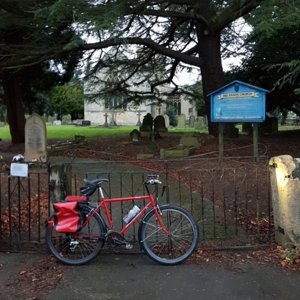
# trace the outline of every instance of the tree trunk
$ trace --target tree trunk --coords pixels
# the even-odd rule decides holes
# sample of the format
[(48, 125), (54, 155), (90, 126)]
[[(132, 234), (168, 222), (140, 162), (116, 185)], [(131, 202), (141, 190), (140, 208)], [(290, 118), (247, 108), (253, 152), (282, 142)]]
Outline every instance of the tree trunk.
[(199, 29), (198, 40), (199, 38), (199, 55), (203, 60), (203, 64), (201, 67), (201, 72), (203, 88), (203, 93), (205, 101), (205, 106), (208, 119), (208, 124), (209, 134), (216, 136), (218, 133), (218, 124), (211, 122), (210, 97), (207, 95), (217, 89), (224, 85), (224, 74), (222, 66), (220, 44), (220, 34), (212, 35), (205, 35), (204, 30), (200, 31)]
[(10, 128), (11, 140), (13, 144), (24, 143), (25, 139), (25, 118), (23, 105), (22, 101), (23, 97), (22, 92), (22, 86), (21, 77), (19, 73), (11, 73), (9, 74), (5, 74), (2, 81), (3, 85), (4, 95), (4, 99), (7, 109), (7, 117)]
[[(201, 72), (203, 88), (203, 93), (205, 101), (205, 106), (208, 119), (208, 126), (209, 134), (216, 136), (218, 135), (218, 123), (212, 123), (211, 118), (210, 97), (206, 95), (223, 86), (225, 82), (224, 77), (223, 66), (222, 68), (220, 33), (213, 34), (209, 34), (208, 30), (199, 25), (197, 30), (198, 34), (199, 53), (199, 57), (203, 58), (203, 63), (200, 68), (201, 68)], [(225, 124), (224, 129), (224, 135), (232, 135), (232, 124)]]

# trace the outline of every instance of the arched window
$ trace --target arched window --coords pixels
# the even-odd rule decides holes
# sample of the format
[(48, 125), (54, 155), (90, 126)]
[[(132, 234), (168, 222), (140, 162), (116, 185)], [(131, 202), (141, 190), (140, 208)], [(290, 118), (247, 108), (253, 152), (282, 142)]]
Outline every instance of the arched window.
[(175, 115), (180, 115), (181, 113), (181, 104), (180, 95), (171, 95), (173, 96), (169, 96), (167, 100), (167, 109), (171, 107), (173, 108)]
[[(124, 104), (124, 98), (120, 91), (115, 90), (117, 91), (112, 94), (113, 95), (108, 95), (105, 99), (105, 109), (110, 109), (108, 110), (117, 109), (125, 109)], [(106, 84), (109, 85), (113, 86), (118, 84), (122, 79), (120, 75), (110, 74), (106, 79)]]

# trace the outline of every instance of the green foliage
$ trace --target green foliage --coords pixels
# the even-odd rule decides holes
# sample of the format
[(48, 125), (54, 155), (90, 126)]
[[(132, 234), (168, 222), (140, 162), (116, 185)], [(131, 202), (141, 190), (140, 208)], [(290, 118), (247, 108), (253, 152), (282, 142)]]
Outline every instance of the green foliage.
[(82, 84), (78, 83), (71, 82), (61, 85), (57, 86), (53, 88), (51, 97), (50, 102), (50, 110), (56, 113), (61, 116), (65, 114), (75, 114), (79, 113), (83, 114), (84, 105), (83, 92), (83, 88)]
[(281, 90), (288, 86), (294, 89), (296, 95), (297, 93), (297, 84), (299, 87), (300, 73), (300, 0), (289, 0), (285, 1), (264, 1), (262, 5), (256, 10), (252, 18), (252, 23), (255, 29), (255, 33), (256, 43), (254, 47), (254, 55), (261, 56), (265, 55), (265, 63), (263, 67), (267, 70), (268, 74), (274, 74), (278, 75), (277, 80), (273, 84), (273, 90), (277, 88)]
[(205, 107), (205, 102), (203, 94), (202, 86), (202, 82), (197, 82), (197, 83), (189, 87), (186, 87), (190, 90), (193, 101), (196, 103), (197, 116), (202, 116), (206, 114)]
[(260, 6), (253, 12), (248, 20), (255, 28), (256, 32), (261, 35), (265, 38), (271, 37), (283, 28), (288, 28), (298, 26), (300, 25), (300, 21), (299, 17), (300, 11), (300, 0), (264, 0)]
[(249, 54), (243, 61), (240, 68), (236, 69), (229, 78), (232, 80), (237, 78), (265, 88), (271, 91), (267, 96), (267, 111), (276, 111), (278, 108), (282, 113), (286, 110), (292, 110), (296, 113), (300, 114), (299, 106), (300, 98), (297, 92), (300, 84), (300, 10), (300, 0), (294, 1), (264, 1), (262, 5), (253, 13), (249, 21), (254, 27), (249, 39), (250, 43), (246, 46)]
[[(281, 64), (275, 64), (268, 67), (267, 68), (268, 71), (272, 71), (279, 72), (283, 71), (284, 75), (275, 83), (274, 88), (279, 87), (277, 88), (282, 89), (285, 85), (289, 84), (288, 85), (292, 86), (296, 83), (299, 78), (300, 74), (300, 59), (298, 60), (293, 60), (289, 62), (285, 62)], [(296, 94), (298, 89), (295, 89)]]

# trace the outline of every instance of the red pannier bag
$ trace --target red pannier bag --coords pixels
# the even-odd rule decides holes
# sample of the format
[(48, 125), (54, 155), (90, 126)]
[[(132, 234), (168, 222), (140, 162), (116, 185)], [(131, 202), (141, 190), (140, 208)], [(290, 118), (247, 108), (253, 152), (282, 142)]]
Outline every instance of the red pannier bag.
[(53, 204), (54, 212), (54, 225), (55, 229), (57, 232), (68, 233), (73, 233), (78, 232), (81, 227), (82, 219), (81, 210), (79, 205), (78, 202), (59, 202)]

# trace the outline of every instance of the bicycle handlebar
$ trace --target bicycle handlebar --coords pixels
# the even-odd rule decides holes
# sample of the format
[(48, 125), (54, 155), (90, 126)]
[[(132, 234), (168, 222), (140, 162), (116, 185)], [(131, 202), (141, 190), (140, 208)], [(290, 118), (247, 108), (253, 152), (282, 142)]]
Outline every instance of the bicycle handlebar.
[(147, 180), (146, 180), (144, 184), (148, 185), (148, 184), (152, 185), (157, 184), (161, 184), (162, 182), (160, 180), (156, 179), (149, 179)]
[(149, 185), (160, 184), (162, 183), (159, 179), (159, 175), (153, 174), (146, 176), (148, 177), (146, 181), (143, 183), (146, 185), (151, 184)]
[[(104, 182), (109, 182), (109, 180), (105, 178), (99, 178), (90, 180), (85, 178), (84, 181), (87, 187), (88, 186), (95, 186), (93, 187), (99, 186)], [(143, 183), (146, 185), (151, 184), (149, 185), (160, 184), (162, 183), (158, 178), (160, 177), (157, 175), (148, 175), (148, 177), (146, 181)]]

